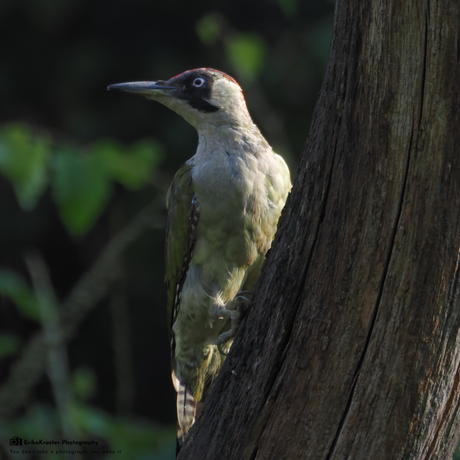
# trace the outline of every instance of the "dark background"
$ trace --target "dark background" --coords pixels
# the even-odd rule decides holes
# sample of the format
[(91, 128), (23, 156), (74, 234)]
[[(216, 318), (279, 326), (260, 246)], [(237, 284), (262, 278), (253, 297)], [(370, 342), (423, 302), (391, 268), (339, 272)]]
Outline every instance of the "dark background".
[[(127, 145), (148, 136), (164, 146), (162, 160), (149, 185), (133, 190), (116, 184), (109, 200), (92, 227), (79, 236), (71, 235), (60, 217), (49, 186), (32, 209), (26, 210), (19, 204), (11, 180), (0, 174), (0, 266), (19, 274), (30, 286), (30, 276), (24, 261), (24, 251), (31, 247), (39, 250), (48, 268), (57, 297), (62, 301), (81, 276), (87, 271), (113, 235), (156, 196), (163, 204), (166, 187), (178, 167), (196, 151), (197, 135), (181, 118), (161, 105), (125, 94), (106, 92), (107, 85), (127, 81), (167, 79), (190, 68), (212, 67), (226, 72), (238, 80), (244, 90), (250, 111), (266, 138), (287, 161), (294, 177), (299, 156), (308, 132), (327, 57), (332, 30), (334, 2), (309, 0), (164, 2), (141, 0), (1, 0), (0, 5), (0, 142), (2, 127), (12, 122), (25, 122), (35, 135), (49, 137), (56, 146), (69, 145), (83, 154), (98, 140), (109, 138)], [(67, 348), (71, 375), (80, 370), (81, 385), (88, 389), (85, 404), (112, 420), (123, 420), (133, 426), (140, 420), (149, 426), (173, 426), (175, 422), (175, 394), (171, 384), (167, 330), (163, 251), (164, 229), (148, 231), (126, 250), (122, 262), (124, 277), (85, 319)], [(11, 367), (40, 325), (24, 317), (7, 297), (0, 297), (1, 333), (15, 338), (17, 347), (0, 360), (0, 383), (6, 381)], [(37, 411), (49, 414), (51, 431), (55, 402), (48, 378), (44, 376), (19, 412), (0, 429), (0, 441), (4, 447), (8, 436), (17, 435), (8, 428), (30, 425), (24, 433), (32, 433), (37, 423), (31, 421)], [(113, 316), (113, 301), (121, 302), (126, 319), (119, 326)], [(170, 458), (170, 450), (161, 457), (152, 446), (151, 456), (127, 458)], [(79, 437), (91, 436), (91, 430), (86, 426)]]

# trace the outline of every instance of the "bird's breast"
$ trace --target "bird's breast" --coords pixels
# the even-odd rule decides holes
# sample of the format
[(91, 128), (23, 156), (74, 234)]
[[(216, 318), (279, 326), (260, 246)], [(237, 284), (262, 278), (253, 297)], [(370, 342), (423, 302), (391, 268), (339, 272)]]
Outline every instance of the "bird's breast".
[(254, 157), (242, 158), (222, 152), (195, 166), (192, 171), (192, 175), (200, 211), (194, 259), (196, 264), (205, 265), (213, 258), (218, 258), (236, 266), (250, 266), (257, 258), (261, 254), (265, 253), (272, 239), (278, 216), (274, 216), (265, 183), (266, 174), (259, 166)]
[(211, 219), (214, 215), (215, 220), (231, 215), (230, 223), (238, 218), (252, 217), (254, 208), (264, 206), (267, 199), (264, 183), (265, 179), (265, 173), (259, 169), (256, 159), (250, 157), (244, 158), (224, 152), (217, 152), (205, 161), (195, 166), (192, 171), (194, 185), (201, 212)]

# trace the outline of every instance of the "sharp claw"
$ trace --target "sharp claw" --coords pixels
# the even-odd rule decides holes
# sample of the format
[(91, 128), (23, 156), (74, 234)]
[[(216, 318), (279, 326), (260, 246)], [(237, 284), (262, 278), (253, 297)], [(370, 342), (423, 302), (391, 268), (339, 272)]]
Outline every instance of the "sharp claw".
[(251, 301), (249, 301), (246, 297), (238, 295), (238, 297), (237, 295), (238, 299), (244, 299), (246, 302), (251, 303)]
[(240, 297), (240, 294), (250, 295), (252, 296), (252, 300), (254, 299), (255, 295), (252, 291), (239, 291), (236, 295), (236, 297)]
[(228, 353), (226, 353), (222, 350), (221, 346), (222, 348), (222, 342), (218, 341), (217, 343), (217, 347), (220, 354), (224, 356), (228, 356)]
[[(236, 305), (236, 308), (231, 310), (222, 311), (221, 313), (222, 317), (230, 317), (231, 321), (231, 329), (224, 333), (219, 336), (216, 344), (219, 352), (223, 357), (229, 355), (223, 351), (222, 346), (231, 339), (235, 337), (236, 333), (237, 326), (239, 322), (241, 316), (241, 312), (240, 307)], [(235, 300), (237, 299), (248, 304), (251, 304), (251, 301), (245, 296), (249, 295), (252, 296), (252, 300), (254, 300), (254, 293), (250, 291), (239, 291), (236, 295), (234, 299)]]

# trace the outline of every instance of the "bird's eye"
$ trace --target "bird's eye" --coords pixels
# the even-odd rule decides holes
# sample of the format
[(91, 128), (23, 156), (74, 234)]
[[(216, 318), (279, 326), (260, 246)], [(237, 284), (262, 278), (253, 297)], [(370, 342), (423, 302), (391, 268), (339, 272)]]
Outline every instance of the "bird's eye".
[(193, 86), (198, 88), (203, 86), (205, 84), (205, 80), (202, 78), (197, 78), (193, 80), (192, 84)]

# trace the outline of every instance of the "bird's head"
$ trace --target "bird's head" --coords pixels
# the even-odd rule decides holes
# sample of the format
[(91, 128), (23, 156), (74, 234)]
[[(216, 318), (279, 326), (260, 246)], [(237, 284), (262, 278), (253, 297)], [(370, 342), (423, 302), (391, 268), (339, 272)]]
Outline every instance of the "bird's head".
[(241, 88), (233, 78), (223, 72), (207, 68), (201, 68), (184, 72), (166, 81), (161, 80), (153, 82), (135, 82), (115, 84), (108, 86), (108, 90), (118, 90), (137, 94), (161, 103), (180, 115), (199, 131), (210, 126), (245, 126), (252, 123)]

